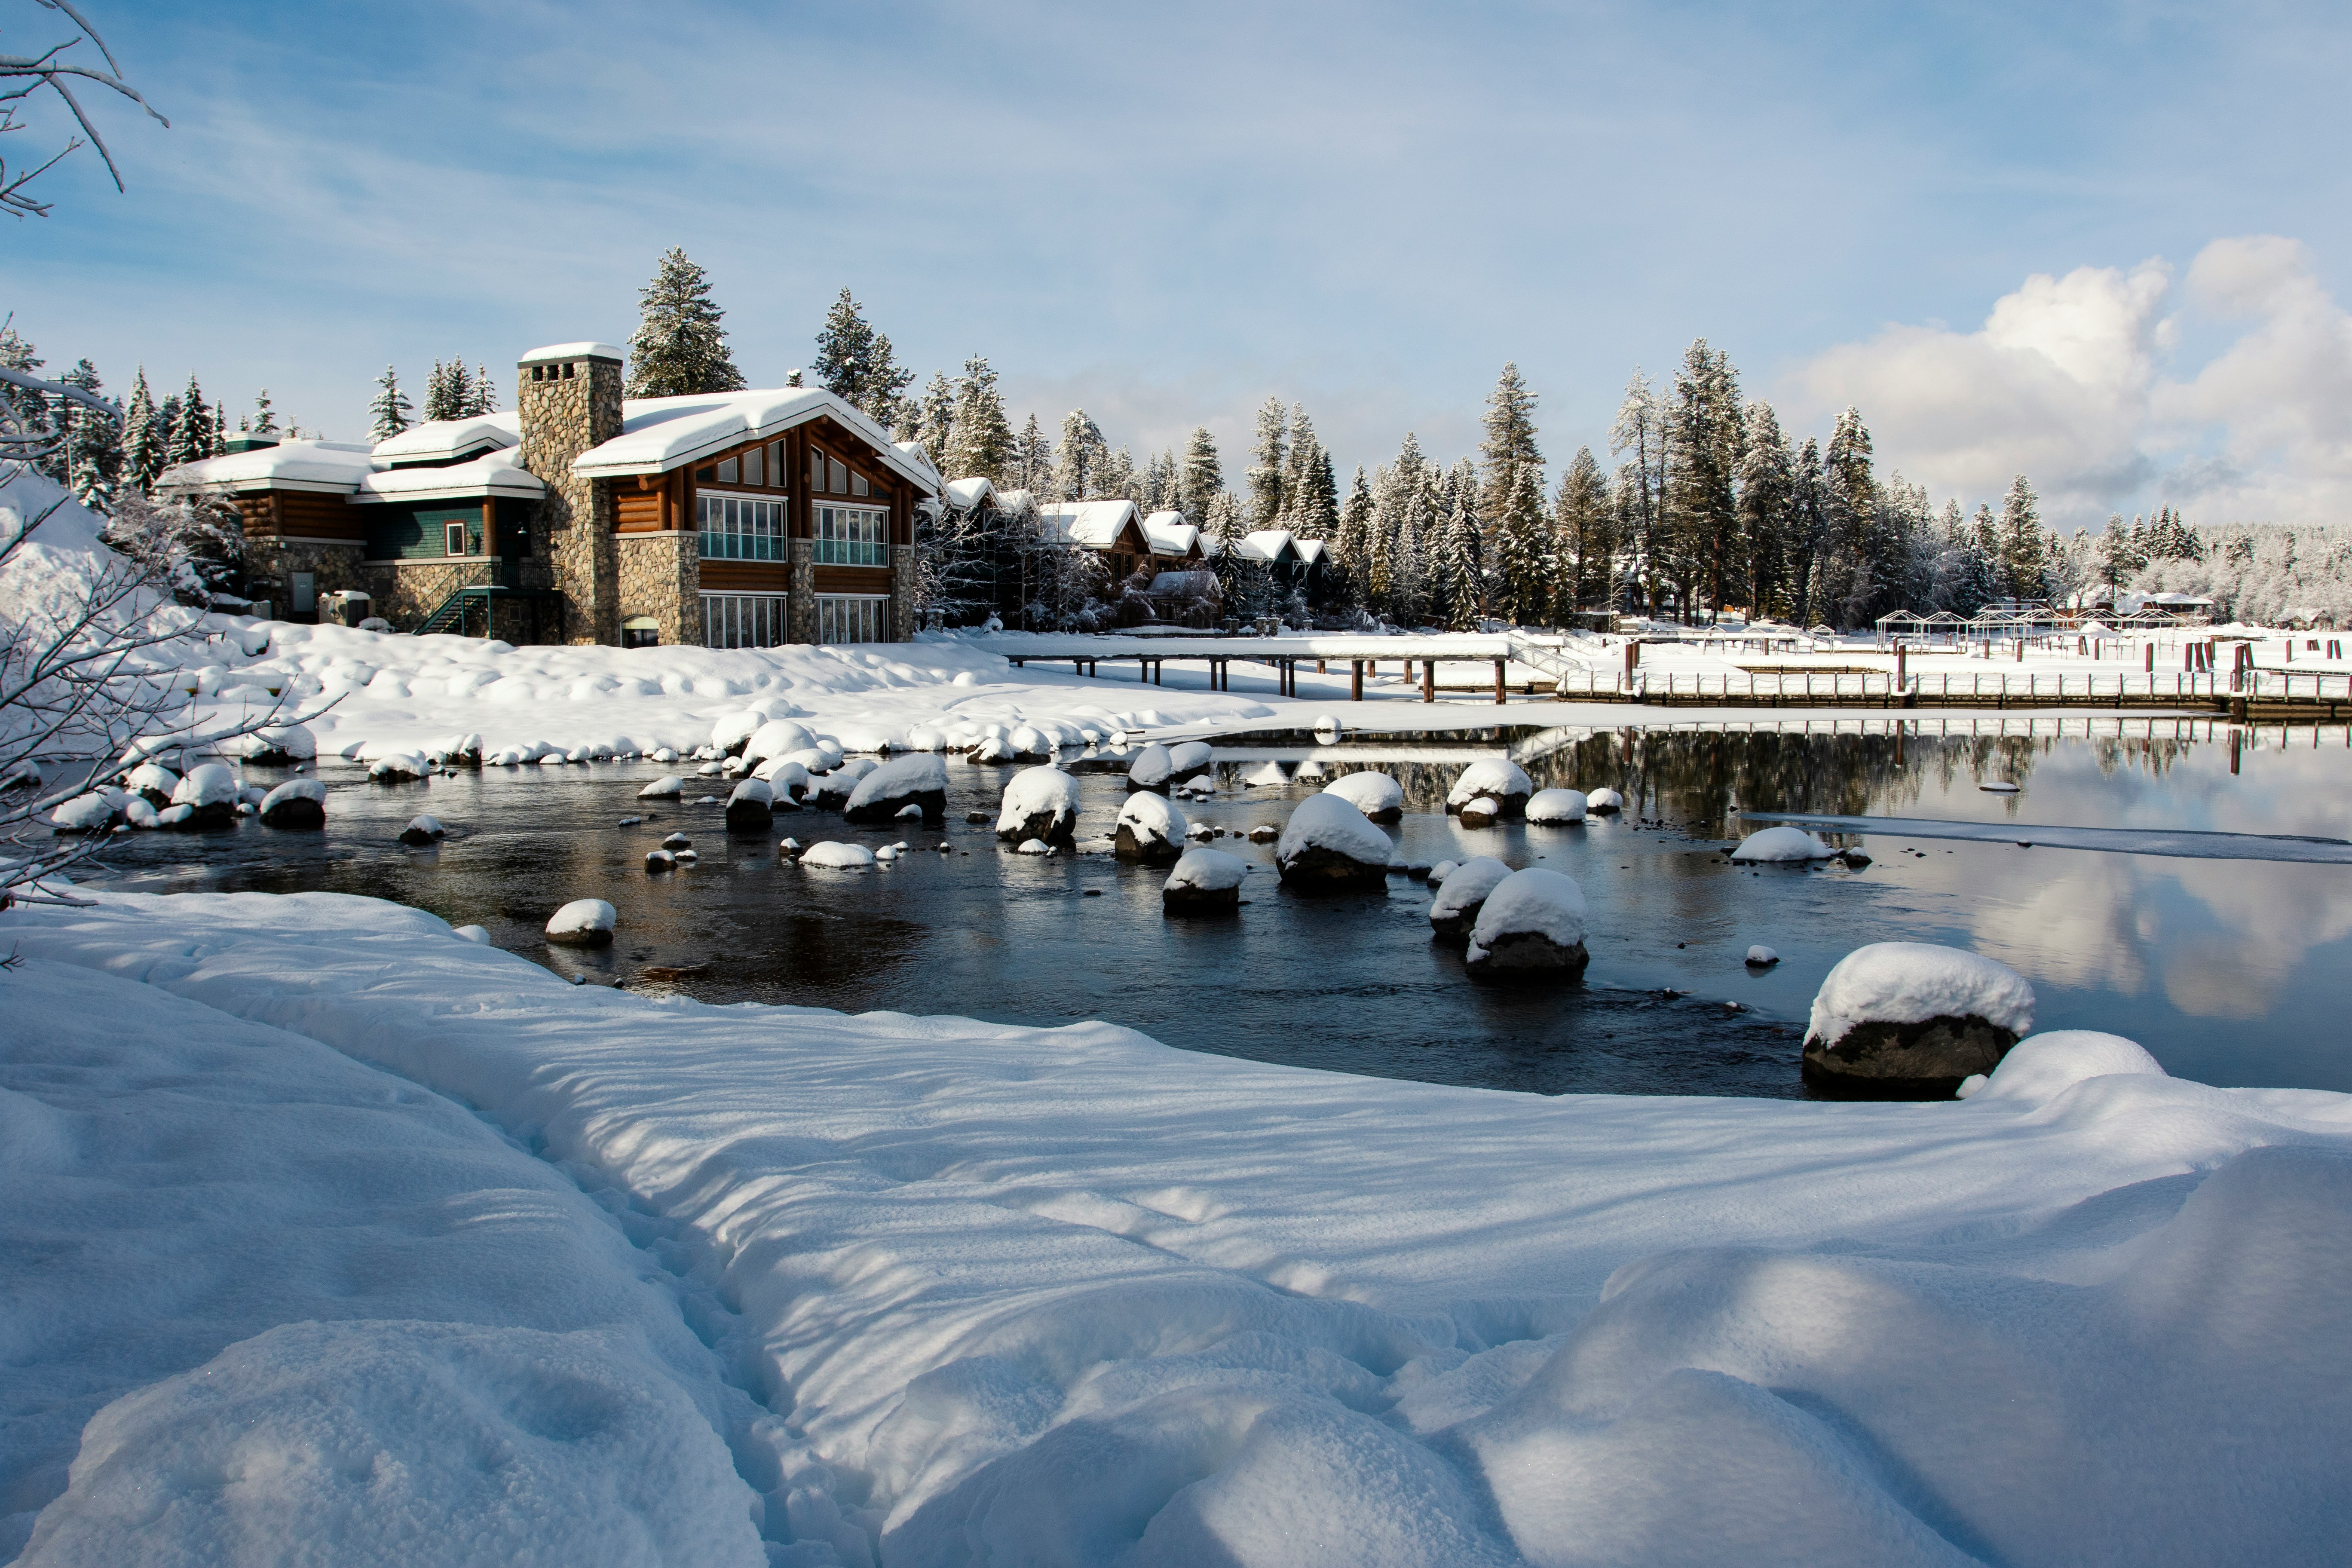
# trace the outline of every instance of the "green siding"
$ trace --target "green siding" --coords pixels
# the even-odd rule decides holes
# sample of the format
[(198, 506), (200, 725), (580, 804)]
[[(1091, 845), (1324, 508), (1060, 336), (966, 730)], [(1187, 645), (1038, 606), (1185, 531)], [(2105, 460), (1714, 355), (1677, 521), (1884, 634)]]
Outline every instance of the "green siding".
[(367, 509), (373, 513), (367, 527), (367, 552), (370, 559), (428, 560), (446, 558), (445, 524), (461, 521), (467, 525), (467, 554), (480, 554), (484, 539), (481, 505), (404, 507), (388, 504)]

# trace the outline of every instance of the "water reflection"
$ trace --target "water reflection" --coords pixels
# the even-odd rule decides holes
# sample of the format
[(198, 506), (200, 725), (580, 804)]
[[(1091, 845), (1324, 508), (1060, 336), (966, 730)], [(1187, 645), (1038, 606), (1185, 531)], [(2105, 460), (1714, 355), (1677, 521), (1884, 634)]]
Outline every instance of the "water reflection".
[[(1486, 853), (1575, 875), (1591, 904), (1593, 963), (1582, 988), (1480, 986), (1427, 937), (1427, 888), (1398, 877), (1384, 898), (1313, 901), (1280, 893), (1266, 847), (1227, 837), (1218, 846), (1262, 866), (1238, 920), (1169, 922), (1159, 912), (1160, 875), (1098, 857), (1014, 858), (961, 815), (993, 806), (1004, 771), (952, 762), (949, 830), (853, 831), (817, 813), (779, 819), (775, 834), (728, 836), (718, 805), (657, 805), (651, 822), (622, 828), (650, 764), (492, 771), (403, 786), (375, 786), (334, 772), (327, 833), (137, 837), (109, 851), (112, 879), (148, 890), (324, 889), (386, 897), (489, 927), (498, 943), (560, 969), (723, 1003), (746, 1000), (1055, 1024), (1101, 1016), (1187, 1047), (1360, 1072), (1522, 1089), (1796, 1095), (1797, 1034), (1827, 967), (1860, 942), (1897, 937), (1965, 944), (2018, 967), (2037, 985), (2041, 1026), (2109, 1028), (2143, 1041), (2173, 1070), (2211, 1081), (2352, 1089), (2339, 1020), (2352, 1000), (2352, 879), (2344, 867), (2206, 861), (1878, 837), (1868, 869), (1744, 870), (1720, 854), (1730, 818), (1741, 807), (2014, 822), (2352, 836), (2352, 731), (2265, 732), (2233, 763), (2226, 727), (2137, 720), (2063, 736), (1970, 721), (1840, 727), (1524, 733), (1508, 747), (1538, 785), (1620, 789), (1627, 816), (1579, 828), (1463, 828), (1441, 805), (1461, 765), (1495, 749), (1447, 744), (1221, 747), (1215, 799), (1179, 803), (1187, 816), (1238, 833), (1280, 821), (1321, 779), (1247, 786), (1268, 761), (1336, 773), (1374, 766), (1400, 779), (1412, 809), (1391, 836), (1413, 861)], [(797, 868), (775, 853), (783, 834), (912, 845), (896, 868), (855, 876)], [(549, 952), (538, 932), (552, 907), (591, 894), (621, 907), (620, 941), (604, 952)], [(1106, 830), (1125, 792), (1116, 763), (1077, 759), (1085, 833)], [(703, 856), (692, 869), (649, 878), (643, 851), (682, 826)], [(393, 839), (409, 816), (427, 808), (457, 830), (439, 849), (404, 851)], [(1778, 969), (1751, 974), (1738, 960), (1755, 941), (1782, 952)], [(2014, 795), (1979, 791), (1994, 779), (2021, 784)]]

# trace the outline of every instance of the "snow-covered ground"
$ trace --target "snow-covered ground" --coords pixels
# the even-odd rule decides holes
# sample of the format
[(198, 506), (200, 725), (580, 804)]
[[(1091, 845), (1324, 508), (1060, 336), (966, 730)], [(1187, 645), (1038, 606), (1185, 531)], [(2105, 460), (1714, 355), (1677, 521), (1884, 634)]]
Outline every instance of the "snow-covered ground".
[[(2188, 1563), (2322, 1561), (2351, 1527), (2352, 1097), (2218, 1089), (2152, 1075), (2126, 1050), (2031, 1049), (1969, 1101), (1902, 1105), (1526, 1096), (1297, 1071), (1175, 1051), (1102, 1024), (1057, 1030), (684, 1002), (572, 985), (414, 910), (340, 896), (191, 895), (0, 914), (0, 941), (20, 946), (5, 1063), (6, 1496), (38, 1517), (29, 1562), (157, 1561), (249, 1521), (339, 1544), (379, 1498), (415, 1542), (438, 1542), (508, 1453), (533, 1499), (582, 1499), (568, 1562), (730, 1561), (752, 1516), (782, 1562), (1121, 1563)], [(353, 1537), (336, 1561), (390, 1560), (394, 1551)], [(385, 1384), (431, 1391), (415, 1409), (380, 1396)]]

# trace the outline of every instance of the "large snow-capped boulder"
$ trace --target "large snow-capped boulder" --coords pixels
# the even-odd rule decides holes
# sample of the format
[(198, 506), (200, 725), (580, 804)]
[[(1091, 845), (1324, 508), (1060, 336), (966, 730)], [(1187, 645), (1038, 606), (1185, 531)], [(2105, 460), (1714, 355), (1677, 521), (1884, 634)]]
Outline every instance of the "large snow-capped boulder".
[(674, 798), (682, 795), (686, 782), (681, 775), (665, 775), (646, 784), (637, 792), (638, 798)]
[(1585, 900), (1576, 881), (1564, 874), (1538, 867), (1515, 871), (1487, 893), (1472, 931), (1465, 963), (1470, 973), (1485, 975), (1529, 974), (1572, 978), (1581, 974), (1588, 963)]
[(2097, 1031), (2060, 1030), (2028, 1036), (2010, 1049), (1989, 1077), (1976, 1075), (1963, 1081), (1957, 1092), (1961, 1099), (1978, 1098), (2032, 1106), (2046, 1103), (2081, 1081), (2109, 1076), (2167, 1076), (2162, 1067), (2141, 1045), (2123, 1037)]
[(73, 797), (53, 809), (49, 819), (53, 833), (58, 836), (94, 836), (108, 833), (121, 814), (114, 799), (106, 794), (93, 792)]
[(853, 824), (883, 824), (899, 816), (910, 805), (919, 808), (923, 824), (935, 826), (944, 822), (948, 777), (943, 760), (927, 751), (905, 754), (879, 765), (858, 781), (844, 809), (845, 821)]
[(307, 726), (297, 724), (267, 727), (231, 742), (245, 762), (257, 765), (285, 765), (316, 759), (318, 742)]
[(1025, 763), (1043, 763), (1048, 762), (1057, 743), (1058, 736), (1050, 735), (1031, 723), (1017, 726), (1003, 737), (1004, 746), (1013, 761)]
[(243, 789), (236, 774), (225, 763), (203, 763), (192, 769), (174, 788), (171, 805), (189, 807), (188, 815), (175, 824), (185, 830), (226, 826), (233, 821)]
[[(425, 748), (423, 753), (427, 760), (446, 767), (479, 768), (482, 760), (483, 740), (478, 732), (446, 736)], [(604, 753), (596, 760), (609, 760), (611, 752), (608, 748), (593, 748)]]
[(1182, 855), (1187, 826), (1185, 818), (1159, 794), (1144, 791), (1130, 795), (1115, 820), (1114, 849), (1118, 858), (1150, 865), (1172, 865)]
[(374, 760), (369, 765), (369, 777), (376, 783), (394, 784), (415, 781), (425, 776), (431, 765), (419, 754), (413, 752), (394, 752)]
[(731, 831), (757, 831), (764, 834), (771, 826), (772, 816), (772, 794), (769, 784), (754, 778), (745, 778), (739, 782), (730, 795), (725, 808), (726, 826)]
[(1392, 847), (1388, 836), (1373, 826), (1355, 805), (1339, 796), (1322, 792), (1303, 801), (1292, 814), (1276, 844), (1276, 858), (1283, 882), (1296, 889), (1311, 891), (1377, 890), (1384, 888)]
[(1403, 790), (1398, 781), (1384, 773), (1366, 771), (1343, 775), (1325, 785), (1323, 793), (1338, 796), (1354, 805), (1369, 820), (1376, 824), (1394, 824), (1402, 818), (1404, 803)]
[(1730, 858), (1738, 863), (1804, 863), (1834, 857), (1838, 852), (1811, 833), (1790, 825), (1770, 826), (1747, 837), (1733, 851)]
[(569, 902), (556, 911), (545, 926), (545, 940), (552, 944), (585, 947), (602, 947), (612, 943), (618, 913), (611, 903), (598, 899), (583, 899)]
[(877, 863), (873, 852), (861, 845), (838, 841), (819, 841), (800, 853), (798, 863), (803, 867), (855, 872), (873, 869)]
[(814, 787), (810, 773), (804, 765), (785, 758), (772, 758), (761, 763), (751, 775), (769, 784), (778, 810), (794, 810), (814, 793)]
[(1562, 826), (1580, 824), (1586, 820), (1589, 809), (1587, 795), (1580, 792), (1564, 788), (1549, 788), (1538, 792), (1528, 801), (1525, 810), (1526, 821), (1539, 826)]
[(1228, 912), (1236, 909), (1246, 872), (1245, 863), (1230, 854), (1207, 848), (1192, 848), (1183, 852), (1163, 888), (1163, 913), (1177, 915)]
[(815, 746), (815, 736), (803, 726), (788, 720), (772, 720), (761, 725), (747, 740), (740, 753), (746, 762), (754, 764)]
[(124, 788), (145, 798), (152, 806), (160, 808), (170, 805), (180, 782), (180, 775), (171, 769), (151, 761), (142, 763), (130, 771), (124, 782)]
[(1128, 786), (1130, 791), (1145, 790), (1164, 792), (1170, 787), (1172, 771), (1171, 752), (1164, 745), (1154, 742), (1141, 747), (1130, 762), (1127, 776)]
[(870, 758), (859, 758), (842, 762), (820, 780), (813, 781), (815, 795), (814, 804), (826, 808), (838, 810), (844, 808), (862, 780), (881, 765)]
[(1467, 765), (1446, 797), (1447, 812), (1458, 814), (1474, 801), (1486, 800), (1494, 803), (1489, 815), (1506, 817), (1520, 817), (1534, 791), (1530, 778), (1517, 764), (1503, 758), (1486, 758)]
[(1487, 897), (1495, 888), (1514, 873), (1507, 864), (1491, 857), (1477, 857), (1450, 867), (1444, 878), (1431, 878), (1441, 884), (1428, 913), (1434, 938), (1455, 946), (1467, 945), (1471, 931)]
[(1590, 815), (1605, 816), (1621, 813), (1623, 808), (1623, 798), (1618, 791), (1605, 786), (1587, 793), (1587, 810)]
[(740, 754), (752, 736), (770, 721), (766, 712), (754, 709), (724, 715), (713, 724), (709, 743), (719, 755)]
[(259, 820), (264, 826), (282, 829), (317, 829), (324, 827), (327, 792), (323, 784), (315, 779), (300, 778), (283, 783), (271, 789), (259, 806)]
[(1168, 782), (1171, 784), (1182, 783), (1209, 771), (1213, 763), (1213, 750), (1207, 742), (1195, 741), (1181, 742), (1169, 748), (1170, 768)]
[(1963, 950), (1927, 943), (1881, 942), (1856, 949), (1832, 969), (1814, 999), (1802, 1051), (1802, 1076), (1808, 1085), (1822, 1091), (1865, 1098), (1912, 1099), (1949, 1097), (1971, 1075), (1990, 1074), (2032, 1025), (2034, 998), (2030, 984), (2005, 964)]
[(1034, 837), (1051, 843), (1073, 842), (1078, 809), (1076, 780), (1051, 764), (1024, 768), (1009, 781), (1003, 795), (996, 832), (999, 838), (1017, 843)]

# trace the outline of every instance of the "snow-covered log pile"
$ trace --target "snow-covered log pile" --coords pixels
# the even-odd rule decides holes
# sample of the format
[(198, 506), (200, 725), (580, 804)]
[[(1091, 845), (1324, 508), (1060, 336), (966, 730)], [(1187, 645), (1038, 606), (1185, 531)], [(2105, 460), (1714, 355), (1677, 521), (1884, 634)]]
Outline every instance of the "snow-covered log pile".
[(1517, 764), (1503, 758), (1489, 758), (1472, 763), (1464, 769), (1445, 799), (1448, 813), (1508, 818), (1521, 817), (1534, 789), (1530, 778)]
[(1074, 840), (1078, 807), (1076, 780), (1051, 764), (1026, 768), (1012, 776), (1003, 792), (995, 832), (1000, 839), (1016, 842), (1034, 837), (1049, 843), (1068, 843)]
[(865, 775), (848, 795), (844, 810), (845, 820), (852, 825), (885, 823), (898, 816), (910, 805), (917, 807), (925, 825), (937, 826), (944, 822), (948, 777), (945, 765), (939, 756), (928, 753), (914, 753), (889, 760)]
[(1246, 872), (1245, 863), (1230, 854), (1212, 849), (1196, 847), (1184, 850), (1163, 887), (1163, 912), (1171, 914), (1220, 913), (1236, 910)]
[(1355, 805), (1337, 795), (1322, 792), (1301, 802), (1294, 811), (1276, 842), (1276, 858), (1282, 879), (1287, 885), (1303, 891), (1370, 891), (1383, 889), (1393, 846), (1386, 835), (1368, 821)]
[(1490, 857), (1476, 857), (1459, 864), (1445, 862), (1442, 878), (1433, 868), (1430, 879), (1439, 885), (1428, 916), (1435, 939), (1454, 946), (1465, 946), (1479, 911), (1490, 891), (1513, 873), (1507, 864)]
[(1118, 816), (1114, 827), (1115, 853), (1121, 858), (1155, 866), (1172, 864), (1181, 855), (1188, 826), (1183, 816), (1171, 806), (1164, 796), (1145, 790), (1129, 795)]
[(1982, 955), (1935, 944), (1883, 942), (1854, 950), (1832, 969), (1814, 998), (1803, 1048), (1802, 1071), (1807, 1084), (1826, 1090), (1880, 1098), (1945, 1098), (1970, 1076), (1990, 1073), (2032, 1025), (2035, 999), (2030, 984), (2011, 969)]
[(1325, 785), (1323, 791), (1351, 803), (1368, 820), (1376, 824), (1394, 824), (1402, 818), (1404, 798), (1402, 785), (1390, 774), (1366, 771), (1343, 775)]
[(1530, 868), (1512, 873), (1486, 896), (1474, 926), (1465, 962), (1470, 973), (1480, 974), (1535, 974), (1568, 978), (1580, 976), (1588, 964), (1585, 902), (1579, 885), (1567, 875), (1541, 868)]

